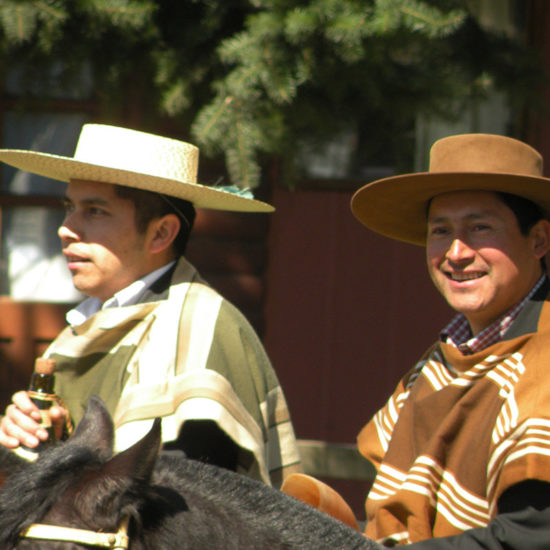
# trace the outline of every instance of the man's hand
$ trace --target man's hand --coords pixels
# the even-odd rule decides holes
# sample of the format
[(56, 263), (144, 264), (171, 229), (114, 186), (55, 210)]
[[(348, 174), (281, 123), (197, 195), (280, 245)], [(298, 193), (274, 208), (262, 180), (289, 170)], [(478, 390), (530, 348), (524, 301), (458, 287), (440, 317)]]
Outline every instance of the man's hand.
[[(48, 432), (40, 426), (40, 411), (28, 396), (28, 392), (24, 391), (16, 392), (12, 397), (12, 403), (6, 409), (6, 411), (0, 423), (0, 444), (9, 448), (15, 448), (20, 445), (24, 445), (30, 448), (34, 448), (38, 446), (41, 441), (47, 440), (48, 436)], [(53, 405), (49, 410), (49, 414), (58, 440), (62, 437), (63, 429), (67, 413), (66, 409), (58, 405)]]

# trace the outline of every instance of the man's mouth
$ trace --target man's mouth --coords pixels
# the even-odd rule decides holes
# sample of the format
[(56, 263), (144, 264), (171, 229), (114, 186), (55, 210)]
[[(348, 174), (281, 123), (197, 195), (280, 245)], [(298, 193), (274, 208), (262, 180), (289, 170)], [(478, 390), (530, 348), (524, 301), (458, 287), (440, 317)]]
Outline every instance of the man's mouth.
[(72, 254), (67, 252), (63, 252), (64, 255), (69, 266), (89, 262), (89, 259), (85, 257), (78, 255)]
[(483, 272), (476, 272), (474, 273), (446, 273), (447, 277), (452, 280), (457, 282), (461, 282), (473, 280), (478, 279), (484, 276), (486, 274)]

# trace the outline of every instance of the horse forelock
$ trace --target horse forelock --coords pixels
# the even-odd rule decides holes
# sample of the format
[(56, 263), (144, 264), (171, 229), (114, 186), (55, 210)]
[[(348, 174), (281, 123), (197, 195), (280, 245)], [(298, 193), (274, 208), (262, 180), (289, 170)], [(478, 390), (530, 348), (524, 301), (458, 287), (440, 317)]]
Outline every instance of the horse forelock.
[(8, 478), (0, 491), (0, 547), (4, 548), (3, 543), (16, 541), (19, 532), (30, 524), (40, 521), (58, 500), (61, 494), (80, 476), (85, 472), (102, 464), (97, 455), (87, 448), (62, 444), (50, 450), (44, 451), (36, 461), (20, 467)]

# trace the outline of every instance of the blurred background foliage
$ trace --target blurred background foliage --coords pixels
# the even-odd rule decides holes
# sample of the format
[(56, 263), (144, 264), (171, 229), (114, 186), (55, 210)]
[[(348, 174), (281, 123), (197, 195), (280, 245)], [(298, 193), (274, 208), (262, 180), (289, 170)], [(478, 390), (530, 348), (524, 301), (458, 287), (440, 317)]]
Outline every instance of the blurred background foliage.
[[(480, 2), (457, 0), (0, 0), (0, 67), (17, 68), (18, 88), (24, 91), (21, 108), (34, 97), (45, 97), (44, 85), (58, 94), (92, 82), (93, 99), (101, 105), (102, 114), (115, 113), (136, 100), (143, 106), (143, 129), (155, 129), (159, 120), (169, 117), (181, 131), (180, 137), (194, 141), (206, 157), (223, 156), (232, 182), (254, 188), (259, 182), (264, 159), (279, 158), (284, 181), (291, 185), (298, 178), (296, 156), (305, 146), (314, 150), (336, 136), (352, 134), (358, 154), (398, 170), (410, 168), (414, 121), (423, 114), (451, 119), (458, 117), (465, 103), (489, 97), (495, 91), (502, 93), (517, 114), (518, 123), (527, 106), (537, 108), (536, 92), (544, 79), (537, 54), (520, 33), (509, 33), (486, 26), (478, 16)], [(517, 2), (517, 17), (521, 29), (522, 2)]]

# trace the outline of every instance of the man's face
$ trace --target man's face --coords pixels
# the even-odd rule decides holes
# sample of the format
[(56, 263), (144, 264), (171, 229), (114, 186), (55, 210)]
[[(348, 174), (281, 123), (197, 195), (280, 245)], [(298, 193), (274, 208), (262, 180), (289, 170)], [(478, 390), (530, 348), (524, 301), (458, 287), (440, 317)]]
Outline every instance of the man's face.
[(436, 196), (431, 203), (428, 215), (427, 242), (427, 262), (430, 275), (435, 285), (453, 309), (464, 314), (470, 324), (473, 334), (477, 334), (522, 299), (537, 281), (541, 274), (540, 260), (548, 250), (546, 221), (538, 222), (526, 237), (521, 234), (517, 220), (512, 210), (501, 201), (495, 193), (482, 191), (465, 191), (448, 193)]
[(146, 246), (146, 236), (137, 232), (134, 215), (136, 210), (132, 201), (118, 197), (115, 193), (113, 185), (85, 180), (71, 180), (67, 188), (66, 197), (66, 216), (58, 231), (62, 246), (75, 287), (86, 295), (96, 297), (104, 301), (120, 290), (150, 271)]

